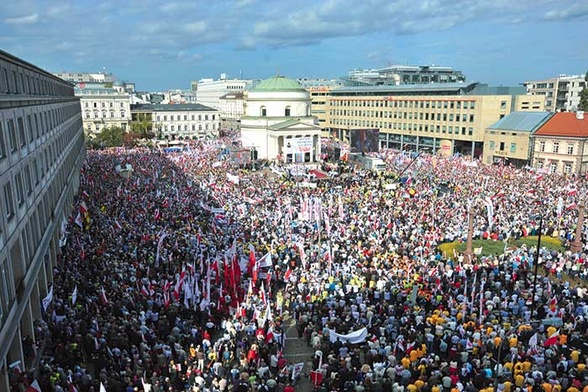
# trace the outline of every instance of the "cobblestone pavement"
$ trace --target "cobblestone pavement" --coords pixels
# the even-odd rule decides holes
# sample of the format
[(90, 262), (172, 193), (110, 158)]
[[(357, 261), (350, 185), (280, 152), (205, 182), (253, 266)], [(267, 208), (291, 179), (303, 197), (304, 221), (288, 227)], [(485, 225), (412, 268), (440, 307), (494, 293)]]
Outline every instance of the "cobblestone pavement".
[(314, 391), (314, 388), (308, 376), (311, 369), (308, 367), (308, 363), (314, 352), (311, 347), (309, 347), (304, 338), (298, 338), (298, 334), (294, 320), (286, 314), (284, 316), (284, 324), (286, 336), (286, 340), (284, 354), (285, 358), (291, 363), (297, 363), (304, 362), (304, 367), (302, 371), (302, 375), (295, 386), (295, 390), (298, 392)]

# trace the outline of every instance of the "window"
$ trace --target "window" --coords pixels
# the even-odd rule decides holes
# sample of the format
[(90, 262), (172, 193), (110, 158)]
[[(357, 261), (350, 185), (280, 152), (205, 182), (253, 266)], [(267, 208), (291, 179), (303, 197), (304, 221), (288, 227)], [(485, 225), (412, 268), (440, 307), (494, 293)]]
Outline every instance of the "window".
[(262, 106), (260, 110), (260, 113), (261, 117), (266, 117), (267, 115), (266, 107), (264, 106)]
[(516, 153), (516, 143), (511, 143), (510, 148), (510, 152), (512, 153)]
[(566, 162), (565, 164), (564, 162), (563, 170), (564, 174), (571, 174), (572, 172), (572, 164), (568, 162)]
[(574, 153), (574, 145), (572, 144), (568, 144), (567, 147), (567, 154), (569, 155), (573, 155)]
[(24, 189), (21, 172), (19, 173), (15, 176), (16, 188), (17, 203), (20, 208), (24, 203), (25, 198), (24, 195)]
[(8, 221), (12, 220), (14, 216), (14, 203), (12, 191), (11, 184), (12, 183), (8, 182), (4, 185), (3, 191), (4, 195), (4, 210)]
[(469, 136), (473, 136), (473, 127), (469, 127), (468, 130), (468, 134)]
[(13, 119), (9, 119), (8, 122), (8, 131), (10, 146), (10, 151), (14, 153), (17, 149), (17, 137)]
[(492, 151), (494, 150), (495, 146), (495, 142), (493, 141), (489, 141), (489, 150)]
[(285, 116), (287, 117), (291, 116), (291, 110), (290, 106), (287, 106), (285, 109)]
[(554, 142), (553, 145), (553, 151), (551, 152), (555, 153), (558, 153), (559, 151), (559, 142)]
[(545, 152), (545, 141), (540, 141), (539, 144), (539, 151), (541, 152)]
[(557, 162), (553, 162), (550, 164), (549, 173), (552, 174), (553, 174), (557, 172), (557, 166), (558, 166)]
[(500, 109), (505, 110), (503, 109), (507, 109), (506, 108), (507, 101), (501, 101), (500, 105)]
[(4, 123), (0, 122), (0, 160), (4, 159), (6, 156), (6, 149), (4, 137), (3, 128), (3, 124)]
[(504, 151), (505, 147), (505, 143), (504, 142), (500, 142), (499, 146), (499, 150), (502, 151)]
[(470, 102), (470, 109), (475, 109), (475, 101), (471, 101), (473, 102)]

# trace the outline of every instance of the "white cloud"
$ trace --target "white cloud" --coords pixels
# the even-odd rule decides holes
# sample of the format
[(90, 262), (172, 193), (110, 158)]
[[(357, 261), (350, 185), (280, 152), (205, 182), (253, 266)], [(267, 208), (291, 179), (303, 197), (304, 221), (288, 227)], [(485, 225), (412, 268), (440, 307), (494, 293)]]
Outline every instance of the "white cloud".
[(567, 7), (569, 8), (551, 10), (545, 13), (545, 19), (552, 21), (559, 20), (582, 19), (588, 19), (588, 3), (577, 3)]
[(9, 24), (18, 25), (28, 25), (37, 23), (39, 19), (39, 15), (36, 13), (34, 13), (29, 15), (20, 17), (10, 18), (5, 19), (5, 23)]

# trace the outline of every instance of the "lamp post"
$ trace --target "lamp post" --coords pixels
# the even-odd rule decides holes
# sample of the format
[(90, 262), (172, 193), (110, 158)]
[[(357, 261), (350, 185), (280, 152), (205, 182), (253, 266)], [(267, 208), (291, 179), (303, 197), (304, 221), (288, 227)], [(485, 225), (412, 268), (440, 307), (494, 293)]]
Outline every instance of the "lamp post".
[(470, 262), (473, 257), (473, 218), (474, 214), (473, 210), (472, 205), (473, 204), (469, 203), (468, 208), (468, 229), (467, 236), (466, 249), (465, 254), (470, 258)]
[(582, 237), (584, 216), (584, 212), (585, 206), (583, 201), (577, 206), (578, 212), (578, 219), (576, 231), (574, 240), (571, 244), (570, 250), (574, 253), (579, 253), (582, 249), (583, 246), (582, 241)]
[(397, 180), (399, 180), (402, 176), (412, 165), (420, 156), (423, 152), (426, 152), (430, 150), (427, 148), (421, 148), (417, 153), (417, 154), (408, 164), (398, 175)]
[(532, 291), (531, 314), (531, 318), (533, 318), (535, 314), (535, 307), (536, 285), (538, 271), (539, 257), (541, 246), (541, 240), (542, 232), (543, 218), (542, 214), (539, 214), (539, 225), (537, 245), (537, 250), (534, 259), (534, 269), (533, 284)]

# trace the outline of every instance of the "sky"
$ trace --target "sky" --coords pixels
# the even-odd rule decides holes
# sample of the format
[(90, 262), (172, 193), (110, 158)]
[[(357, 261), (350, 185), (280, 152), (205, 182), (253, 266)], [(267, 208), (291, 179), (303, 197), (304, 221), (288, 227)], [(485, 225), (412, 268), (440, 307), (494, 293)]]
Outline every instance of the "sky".
[(225, 73), (231, 78), (262, 79), (280, 74), (294, 78), (334, 78), (346, 75), (352, 69), (380, 68), (393, 64), (450, 66), (463, 72), (468, 80), (497, 85), (516, 85), (525, 81), (552, 77), (562, 74), (584, 74), (588, 69), (588, 0), (202, 0), (169, 1), (159, 0), (2, 0), (0, 6), (0, 48), (51, 72), (111, 72), (121, 80), (134, 81), (139, 91), (160, 91), (171, 89), (189, 89), (191, 80), (216, 78)]

